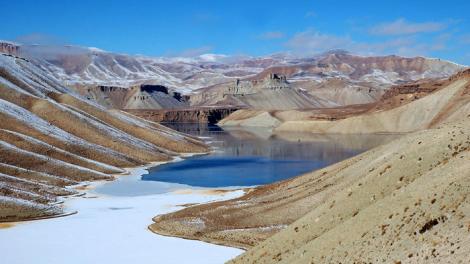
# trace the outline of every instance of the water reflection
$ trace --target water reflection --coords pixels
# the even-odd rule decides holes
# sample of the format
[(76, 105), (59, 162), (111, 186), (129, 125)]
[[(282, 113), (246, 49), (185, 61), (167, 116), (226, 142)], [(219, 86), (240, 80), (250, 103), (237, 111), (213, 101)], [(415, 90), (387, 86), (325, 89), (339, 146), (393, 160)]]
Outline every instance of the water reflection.
[(203, 187), (244, 186), (248, 186), (271, 183), (327, 166), (355, 155), (376, 146), (394, 139), (399, 135), (323, 135), (307, 133), (279, 133), (273, 134), (269, 129), (243, 129), (239, 128), (223, 129), (214, 125), (183, 124), (167, 124), (172, 128), (185, 133), (205, 138), (215, 151), (209, 155), (191, 158), (181, 162), (168, 164), (150, 169), (149, 174), (142, 176), (143, 180), (177, 183)]

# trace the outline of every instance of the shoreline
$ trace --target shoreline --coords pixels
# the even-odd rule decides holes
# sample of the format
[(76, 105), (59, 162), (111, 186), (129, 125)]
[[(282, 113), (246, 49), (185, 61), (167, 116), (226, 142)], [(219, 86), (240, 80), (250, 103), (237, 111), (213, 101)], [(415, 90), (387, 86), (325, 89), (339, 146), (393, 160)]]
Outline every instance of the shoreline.
[[(0, 244), (4, 245), (6, 254), (2, 257), (9, 263), (42, 263), (46, 264), (59, 263), (59, 259), (72, 259), (71, 263), (87, 263), (104, 259), (102, 262), (127, 263), (131, 260), (140, 260), (157, 259), (164, 263), (173, 262), (177, 259), (183, 259), (178, 263), (208, 263), (205, 257), (209, 254), (214, 257), (209, 263), (219, 263), (227, 261), (244, 252), (239, 249), (203, 242), (163, 236), (155, 234), (148, 229), (154, 216), (184, 209), (184, 204), (199, 204), (230, 199), (244, 195), (244, 191), (239, 189), (220, 192), (210, 192), (216, 188), (206, 188), (199, 190), (179, 192), (175, 191), (167, 193), (138, 196), (115, 196), (99, 193), (98, 188), (106, 184), (112, 184), (126, 178), (135, 182), (145, 170), (157, 164), (154, 163), (133, 168), (126, 168), (126, 174), (120, 175), (113, 181), (85, 182), (81, 186), (88, 184), (82, 196), (75, 196), (64, 198), (64, 208), (78, 212), (66, 217), (52, 217), (45, 219), (20, 222), (3, 223), (0, 239)], [(18, 257), (21, 248), (32, 248), (33, 253)], [(182, 256), (177, 253), (181, 248), (186, 249), (190, 254)], [(82, 248), (81, 252), (75, 252), (74, 248)], [(38, 259), (32, 259), (34, 255), (42, 257)], [(45, 242), (43, 237), (49, 237)]]
[[(233, 248), (241, 250), (245, 252), (250, 249), (247, 247), (238, 246), (231, 244), (224, 244), (223, 241), (214, 240), (201, 238), (199, 240), (198, 238), (184, 237), (179, 236), (169, 233), (163, 232), (159, 230), (158, 231), (154, 230), (151, 229), (151, 225), (147, 227), (149, 231), (155, 235), (156, 235), (173, 238), (186, 240), (191, 241), (197, 241), (225, 247)], [(154, 217), (158, 217), (158, 214), (157, 216)]]
[[(118, 180), (122, 177), (126, 177), (130, 176), (137, 170), (145, 170), (154, 167), (166, 164), (183, 160), (183, 158), (201, 155), (206, 155), (211, 152), (205, 153), (183, 153), (175, 157), (171, 160), (167, 161), (161, 161), (151, 162), (147, 164), (141, 166), (121, 168), (124, 171), (122, 173), (114, 174), (108, 174), (114, 178), (110, 180), (85, 181), (74, 185), (67, 186), (64, 188), (77, 191), (77, 193), (69, 195), (57, 197), (57, 201), (53, 203), (48, 204), (48, 206), (60, 205), (64, 205), (68, 199), (76, 197), (82, 197), (86, 195), (88, 191), (92, 191), (101, 186), (107, 183), (114, 182)], [(71, 212), (65, 212), (65, 211), (59, 214), (56, 214), (17, 220), (13, 221), (4, 221), (0, 220), (0, 224), (4, 224), (13, 227), (17, 223), (31, 222), (36, 221), (64, 217), (72, 215), (78, 213), (77, 211)]]

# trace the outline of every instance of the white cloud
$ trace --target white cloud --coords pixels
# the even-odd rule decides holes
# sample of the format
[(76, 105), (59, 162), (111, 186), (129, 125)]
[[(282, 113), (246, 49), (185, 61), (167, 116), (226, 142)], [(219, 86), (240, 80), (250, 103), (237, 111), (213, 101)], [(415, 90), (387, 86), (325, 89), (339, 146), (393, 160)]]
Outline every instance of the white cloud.
[(372, 42), (361, 42), (355, 41), (348, 36), (338, 36), (329, 34), (325, 34), (312, 30), (308, 30), (296, 34), (284, 44), (286, 47), (295, 54), (308, 55), (316, 54), (331, 50), (340, 49), (346, 50), (356, 54), (365, 55), (387, 55), (392, 54), (404, 56), (426, 56), (435, 51), (445, 49), (449, 36), (444, 34), (437, 37), (429, 42), (419, 42), (416, 38), (407, 36), (384, 41)]
[(285, 37), (285, 34), (283, 32), (277, 31), (269, 31), (271, 32), (266, 32), (259, 35), (258, 38), (260, 39), (267, 40), (280, 39)]
[(184, 50), (176, 54), (175, 55), (175, 56), (182, 57), (196, 57), (210, 52), (214, 49), (213, 48), (212, 46), (202, 46), (200, 47), (192, 48)]
[(354, 42), (348, 37), (343, 37), (325, 34), (320, 33), (312, 30), (308, 30), (296, 34), (290, 39), (285, 43), (285, 46), (295, 52), (302, 53), (307, 53), (312, 54), (323, 52), (328, 50), (337, 49), (349, 49), (354, 46)]
[(371, 34), (378, 35), (409, 35), (413, 34), (422, 33), (436, 32), (441, 31), (447, 28), (448, 24), (443, 22), (428, 22), (418, 23), (410, 22), (402, 18), (395, 21), (387, 23), (380, 24), (374, 27), (369, 30)]

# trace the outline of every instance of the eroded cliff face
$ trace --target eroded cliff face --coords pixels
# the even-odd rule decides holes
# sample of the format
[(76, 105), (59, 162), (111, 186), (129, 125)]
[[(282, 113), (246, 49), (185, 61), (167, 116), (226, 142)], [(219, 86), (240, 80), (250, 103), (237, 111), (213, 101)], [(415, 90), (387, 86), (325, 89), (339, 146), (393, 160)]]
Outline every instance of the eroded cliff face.
[(455, 120), (460, 116), (468, 114), (470, 87), (470, 70), (466, 69), (446, 79), (436, 80), (423, 80), (391, 87), (377, 102), (330, 108), (325, 108), (284, 111), (273, 111), (245, 109), (238, 111), (218, 123), (223, 126), (263, 126), (263, 123), (258, 121), (262, 115), (276, 120), (277, 130), (297, 131), (319, 133), (356, 133), (407, 132), (434, 127), (448, 121)]
[(254, 109), (288, 110), (293, 109), (301, 109), (319, 107), (328, 107), (335, 106), (335, 103), (330, 103), (317, 97), (310, 95), (303, 90), (292, 86), (287, 80), (286, 76), (273, 73), (259, 79), (243, 80), (237, 79), (236, 81), (202, 90), (190, 96), (191, 106), (219, 106), (228, 105)]
[(126, 111), (136, 116), (155, 122), (169, 122), (192, 123), (202, 123), (215, 124), (240, 108), (232, 108), (228, 107), (226, 108), (200, 108), (188, 109), (158, 110), (130, 109)]
[(169, 109), (184, 108), (189, 106), (188, 97), (181, 94), (162, 85), (142, 84), (129, 87), (111, 86), (102, 85), (98, 86), (75, 86), (76, 90), (89, 99), (109, 108), (120, 109)]

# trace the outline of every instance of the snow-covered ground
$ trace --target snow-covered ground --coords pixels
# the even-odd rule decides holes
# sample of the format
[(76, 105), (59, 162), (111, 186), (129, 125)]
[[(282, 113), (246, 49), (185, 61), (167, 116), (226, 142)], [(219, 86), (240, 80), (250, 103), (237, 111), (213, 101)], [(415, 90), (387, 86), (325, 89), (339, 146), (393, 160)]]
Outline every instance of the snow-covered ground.
[(240, 254), (242, 250), (210, 244), (202, 242), (162, 236), (151, 233), (146, 227), (152, 223), (151, 218), (158, 214), (165, 213), (179, 209), (178, 205), (190, 203), (200, 203), (216, 200), (233, 198), (242, 195), (243, 191), (239, 190), (228, 192), (222, 195), (212, 195), (208, 192), (201, 190), (161, 193), (160, 187), (166, 190), (175, 189), (166, 185), (159, 186), (157, 182), (150, 183), (155, 190), (154, 194), (149, 194), (149, 187), (141, 185), (145, 190), (142, 195), (126, 195), (112, 196), (99, 193), (100, 189), (109, 190), (106, 185), (115, 185), (125, 188), (125, 182), (137, 182), (145, 168), (134, 169), (131, 176), (123, 176), (115, 182), (104, 184), (94, 191), (88, 191), (84, 197), (75, 197), (67, 199), (65, 205), (68, 211), (79, 211), (74, 215), (65, 217), (19, 223), (12, 227), (0, 230), (0, 247), (1, 251), (0, 262), (11, 264), (39, 264), (110, 263), (114, 264), (123, 263), (201, 263), (205, 264), (216, 263), (222, 263)]

